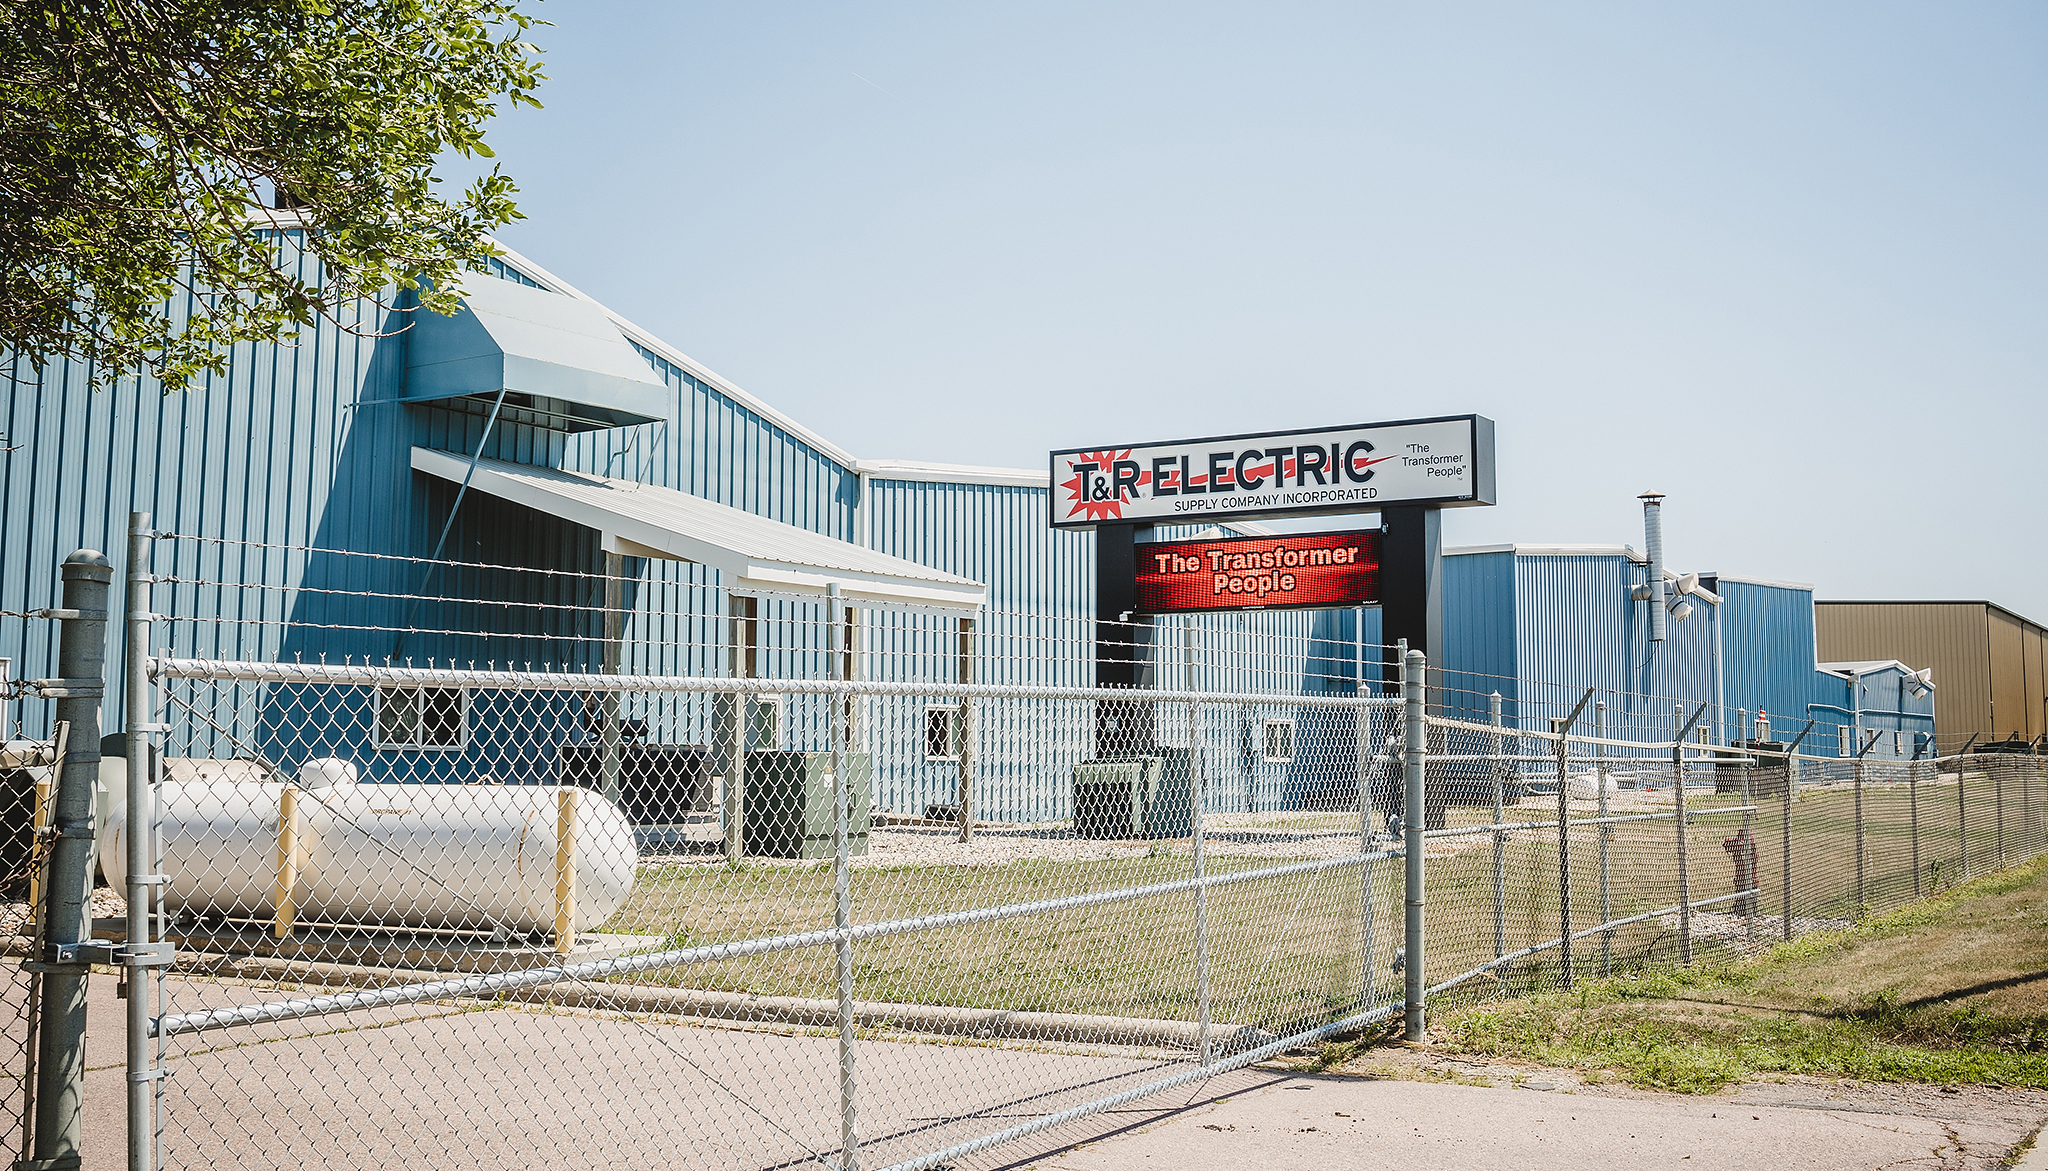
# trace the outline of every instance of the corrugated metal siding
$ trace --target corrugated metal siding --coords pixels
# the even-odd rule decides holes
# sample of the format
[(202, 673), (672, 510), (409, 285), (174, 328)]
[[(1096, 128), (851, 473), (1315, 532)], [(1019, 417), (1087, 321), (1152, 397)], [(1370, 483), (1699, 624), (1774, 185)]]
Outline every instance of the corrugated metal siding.
[(1490, 713), (1489, 695), (1497, 690), (1502, 695), (1504, 720), (1516, 723), (1519, 675), (1517, 655), (1516, 554), (1506, 551), (1452, 555), (1443, 560), (1444, 640), (1441, 662), (1444, 668), (1445, 708), (1459, 718), (1486, 720)]
[(2040, 630), (2024, 624), (2020, 633), (2023, 667), (2022, 693), (2020, 705), (2023, 709), (2024, 728), (2021, 735), (2033, 740), (2048, 731), (2048, 711), (2044, 711), (2044, 704), (2048, 704), (2048, 686), (2044, 686), (2043, 640)]
[[(1721, 609), (1725, 704), (1729, 707), (1748, 710), (1752, 719), (1760, 708), (1770, 713), (1775, 734), (1795, 734), (1810, 716), (1806, 705), (1815, 702), (1840, 702), (1839, 698), (1822, 700), (1817, 693), (1813, 598), (1811, 590), (1723, 579), (1717, 584), (1724, 601)], [(1730, 732), (1748, 736), (1747, 728)]]
[(1660, 645), (1649, 642), (1647, 604), (1631, 600), (1629, 590), (1645, 581), (1645, 567), (1621, 555), (1523, 553), (1516, 556), (1517, 669), (1521, 679), (1517, 709), (1522, 727), (1545, 729), (1551, 716), (1565, 716), (1591, 686), (1608, 702), (1608, 727), (1616, 734), (1652, 738), (1672, 735), (1674, 702), (1690, 707), (1712, 700), (1712, 620), (1698, 604), (1690, 621), (1667, 623), (1667, 639)]
[(1992, 738), (2003, 739), (2015, 734), (2025, 736), (2027, 731), (2027, 683), (2024, 651), (2025, 625), (2015, 617), (1994, 609), (1988, 610), (1989, 682), (1991, 697), (1990, 721)]
[(1958, 747), (1974, 733), (1985, 739), (1991, 736), (1992, 674), (1988, 608), (1983, 603), (1841, 602), (1817, 602), (1815, 620), (1820, 661), (1900, 660), (1916, 668), (1932, 668), (1939, 733), (1944, 751)]
[[(15, 383), (0, 424), (17, 450), (0, 455), (0, 514), (8, 518), (0, 546), (0, 609), (53, 604), (57, 562), (76, 547), (99, 548), (115, 562), (118, 582), (125, 579), (127, 515), (132, 510), (152, 512), (156, 528), (275, 545), (306, 545), (341, 536), (385, 548), (398, 499), (357, 491), (337, 516), (328, 495), (366, 422), (398, 408), (373, 404), (395, 395), (403, 370), (401, 339), (371, 336), (402, 323), (365, 300), (344, 307), (340, 315), (358, 334), (321, 322), (292, 346), (236, 346), (224, 376), (206, 378), (189, 393), (165, 396), (154, 383), (128, 379), (109, 392), (91, 393), (77, 364), (54, 360), (39, 372), (19, 356), (5, 360)], [(265, 626), (173, 621), (158, 629), (180, 653), (224, 655), (280, 653), (288, 594), (192, 583), (157, 587), (158, 611), (212, 615)], [(305, 556), (288, 550), (164, 542), (156, 547), (156, 570), (186, 579), (295, 585), (305, 568)], [(55, 629), (50, 623), (0, 622), (0, 656), (12, 657), (18, 675), (54, 675)], [(19, 712), (32, 735), (46, 733), (47, 705), (30, 699)], [(125, 653), (125, 627), (109, 625), (109, 664), (117, 669)], [(107, 727), (120, 726), (122, 692), (111, 688), (104, 708)], [(312, 267), (291, 245), (285, 240), (286, 263)]]
[(631, 428), (589, 432), (571, 438), (560, 467), (646, 482), (683, 491), (839, 539), (851, 541), (858, 486), (856, 474), (754, 412), (643, 347), (635, 347), (674, 392), (670, 421)]

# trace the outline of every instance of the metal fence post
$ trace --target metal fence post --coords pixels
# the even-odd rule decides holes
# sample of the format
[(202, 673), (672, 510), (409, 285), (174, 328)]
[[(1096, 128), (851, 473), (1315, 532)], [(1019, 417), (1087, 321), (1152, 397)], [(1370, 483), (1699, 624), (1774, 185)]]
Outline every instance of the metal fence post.
[(89, 899), (95, 852), (94, 792), (100, 759), (101, 706), (105, 687), (106, 623), (113, 568), (104, 554), (81, 548), (62, 563), (63, 593), (57, 679), (45, 681), (44, 694), (56, 697), (54, 719), (70, 727), (57, 790), (51, 794), (51, 840), (43, 909), (44, 955), (36, 957), (41, 979), (33, 1145), (21, 1171), (61, 1171), (78, 1166), (82, 1125), (89, 964), (76, 959), (76, 945), (90, 940)]
[(1860, 753), (1852, 767), (1856, 901), (1858, 919), (1867, 912), (1864, 794), (1865, 763)]
[[(1611, 816), (1604, 740), (1606, 736), (1606, 701), (1600, 700), (1595, 703), (1595, 728), (1596, 784), (1598, 788), (1598, 815), (1602, 819), (1599, 856), (1600, 912), (1603, 925), (1613, 921), (1610, 884), (1610, 855), (1615, 828), (1606, 819)], [(1609, 927), (1601, 934), (1601, 974), (1603, 978), (1610, 976), (1614, 929)]]
[[(1375, 811), (1371, 779), (1377, 767), (1372, 709), (1361, 705), (1355, 711), (1359, 850), (1361, 855), (1373, 854), (1373, 818)], [(1363, 1008), (1372, 1008), (1377, 1002), (1378, 975), (1376, 965), (1377, 924), (1376, 919), (1375, 862), (1369, 858), (1361, 864), (1360, 887), (1361, 995)], [(1356, 683), (1356, 696), (1361, 699), (1368, 697), (1368, 686), (1364, 679), (1361, 650), (1359, 677)]]
[[(604, 555), (604, 609), (602, 617), (601, 663), (604, 675), (620, 674), (625, 616), (623, 582), (625, 557), (621, 554), (607, 551)], [(600, 758), (600, 788), (604, 797), (615, 804), (621, 803), (622, 734), (620, 692), (608, 687), (599, 698), (599, 705), (602, 721), (599, 738)]]
[(1207, 890), (1203, 882), (1205, 875), (1205, 848), (1204, 827), (1205, 777), (1199, 753), (1201, 720), (1199, 703), (1189, 705), (1190, 736), (1190, 787), (1193, 876), (1195, 880), (1195, 927), (1197, 1002), (1200, 1062), (1205, 1067), (1212, 1061), (1210, 982), (1210, 959), (1207, 926)]
[[(127, 753), (127, 820), (126, 855), (127, 941), (130, 960), (147, 954), (152, 937), (152, 902), (161, 888), (155, 865), (155, 779), (152, 774), (154, 735), (165, 730), (153, 721), (155, 706), (147, 667), (151, 646), (152, 607), (151, 514), (130, 514), (126, 603), (128, 630), (125, 665)], [(155, 1161), (155, 1113), (160, 1087), (152, 1065), (149, 1032), (152, 999), (147, 967), (129, 965), (126, 1010), (128, 1171), (151, 1171)]]
[[(1741, 766), (1743, 806), (1750, 807), (1744, 812), (1739, 837), (1741, 847), (1746, 853), (1746, 869), (1750, 889), (1761, 888), (1754, 831), (1756, 824), (1754, 762), (1755, 737), (1752, 735), (1750, 744), (1743, 754)], [(1739, 900), (1738, 905), (1742, 910), (1745, 918), (1745, 938), (1754, 941), (1758, 895), (1753, 893)], [(1737, 725), (1739, 740), (1741, 729), (1749, 723), (1747, 709), (1739, 709)], [(1745, 869), (1738, 866), (1738, 876)]]
[(1594, 694), (1594, 688), (1589, 688), (1569, 716), (1553, 725), (1553, 729), (1559, 737), (1554, 743), (1557, 772), (1557, 818), (1560, 909), (1559, 907), (1561, 979), (1563, 989), (1570, 990), (1574, 983), (1574, 965), (1569, 803), (1568, 740), (1571, 730)]
[(1957, 774), (1959, 848), (1959, 869), (1962, 881), (1970, 878), (1970, 866), (1967, 836), (1967, 801), (1965, 791), (1965, 762), (1959, 759)]
[(1916, 747), (1916, 755), (1909, 765), (1907, 778), (1909, 795), (1911, 862), (1913, 875), (1913, 887), (1915, 899), (1922, 895), (1921, 860), (1919, 837), (1919, 816), (1917, 790), (1918, 776), (1921, 766)]
[(2005, 825), (2003, 797), (2005, 766), (2000, 762), (1993, 765), (1993, 772), (1995, 788), (1995, 867), (2002, 868), (2005, 864)]
[[(749, 690), (714, 699), (714, 737), (726, 770), (722, 808), (725, 859), (730, 864), (737, 864), (745, 855), (746, 791), (746, 759), (749, 748), (755, 693)], [(728, 597), (728, 677), (749, 680), (756, 675), (758, 636), (756, 622), (758, 600), (751, 597)]]
[(850, 687), (844, 686), (842, 661), (846, 651), (839, 586), (834, 583), (827, 586), (827, 622), (830, 633), (830, 677), (843, 685), (828, 695), (832, 774), (834, 862), (834, 917), (838, 936), (835, 946), (839, 1039), (839, 1063), (842, 1145), (842, 1171), (859, 1171), (853, 968), (850, 893), (849, 822), (853, 789), (845, 777), (848, 729), (841, 708), (851, 700)]
[(1493, 760), (1492, 811), (1493, 882), (1495, 959), (1505, 955), (1505, 889), (1506, 879), (1505, 856), (1506, 832), (1499, 828), (1504, 822), (1504, 775), (1506, 767), (1503, 735), (1500, 729), (1503, 723), (1502, 695), (1497, 690), (1489, 696), (1490, 722), (1495, 730), (1491, 735)]
[(1792, 824), (1795, 792), (1800, 772), (1799, 748), (1817, 722), (1810, 718), (1805, 727), (1786, 748), (1786, 774), (1781, 800), (1782, 813), (1781, 824), (1781, 932), (1783, 940), (1788, 941), (1792, 938)]
[[(1687, 821), (1683, 759), (1683, 739), (1691, 724), (1686, 724), (1675, 736), (1672, 753), (1676, 831), (1676, 845), (1679, 891), (1680, 965), (1691, 965), (1692, 956), (1690, 881), (1688, 863)], [(1678, 724), (1683, 716), (1683, 704), (1674, 704), (1674, 725)]]
[(1402, 683), (1405, 722), (1403, 831), (1405, 852), (1404, 995), (1405, 1039), (1419, 1042), (1425, 1039), (1424, 846), (1426, 747), (1426, 727), (1424, 713), (1425, 654), (1417, 649), (1404, 655)]
[[(975, 734), (974, 729), (975, 702), (972, 697), (962, 695), (956, 713), (956, 748), (958, 764), (957, 799), (959, 822), (958, 839), (962, 844), (971, 841), (973, 822), (973, 795)], [(957, 674), (961, 684), (972, 684), (974, 680), (974, 657), (975, 619), (962, 617), (957, 621)]]

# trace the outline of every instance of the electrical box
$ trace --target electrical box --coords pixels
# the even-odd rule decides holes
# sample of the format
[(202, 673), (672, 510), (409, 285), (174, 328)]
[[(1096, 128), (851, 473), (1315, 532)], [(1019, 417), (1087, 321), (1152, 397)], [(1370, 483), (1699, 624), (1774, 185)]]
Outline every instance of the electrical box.
[(1098, 759), (1074, 766), (1074, 815), (1076, 836), (1097, 840), (1184, 838), (1191, 836), (1199, 754), (1184, 748), (1161, 748), (1154, 754)]
[[(801, 859), (824, 859), (834, 857), (833, 755), (825, 752), (757, 751), (747, 754), (745, 781), (744, 851), (752, 856)], [(847, 783), (851, 786), (851, 806), (848, 817), (848, 851), (853, 857), (867, 854), (871, 814), (871, 756), (851, 753), (843, 757)]]

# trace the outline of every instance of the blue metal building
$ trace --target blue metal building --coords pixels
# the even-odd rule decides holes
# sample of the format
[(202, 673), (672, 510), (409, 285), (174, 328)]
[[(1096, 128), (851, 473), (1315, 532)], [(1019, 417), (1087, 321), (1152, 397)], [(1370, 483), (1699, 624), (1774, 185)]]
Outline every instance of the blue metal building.
[[(1934, 725), (1932, 691), (1913, 692), (1904, 663), (1823, 664), (1816, 661), (1812, 585), (1704, 572), (1700, 584), (1719, 601), (1698, 601), (1687, 620), (1670, 622), (1662, 643), (1651, 642), (1647, 603), (1634, 600), (1632, 591), (1647, 581), (1648, 562), (1628, 546), (1501, 545), (1447, 550), (1444, 573), (1446, 706), (1471, 719), (1487, 719), (1489, 693), (1500, 693), (1506, 725), (1545, 731), (1551, 718), (1566, 716), (1590, 687), (1607, 706), (1608, 729), (1619, 738), (1668, 741), (1699, 704), (1710, 705), (1703, 722), (1715, 744), (1752, 736), (1757, 713), (1767, 712), (1772, 738), (1788, 741), (1815, 720), (1803, 749), (1849, 754), (1864, 750), (1873, 729), (1888, 734), (1866, 749), (1871, 758), (1930, 756)], [(1860, 692), (1852, 692), (1847, 671), (1858, 670)]]
[[(1093, 540), (1049, 527), (1045, 473), (857, 459), (516, 254), (486, 275), (471, 276), (466, 312), (451, 319), (391, 312), (364, 300), (290, 345), (238, 346), (224, 375), (180, 396), (134, 380), (95, 394), (74, 364), (8, 357), (0, 430), (0, 611), (55, 606), (56, 563), (75, 547), (101, 548), (123, 573), (128, 513), (151, 512), (156, 528), (183, 537), (157, 545), (159, 636), (173, 654), (198, 657), (404, 660), (601, 670), (609, 640), (625, 674), (722, 674), (730, 573), (626, 541), (617, 532), (471, 484), (448, 468), (477, 460), (574, 473), (619, 488), (667, 489), (910, 567), (943, 592), (949, 577), (986, 585), (978, 633), (983, 682), (1085, 682), (1093, 608)], [(1500, 692), (1509, 724), (1535, 728), (1598, 688), (1617, 732), (1669, 733), (1673, 701), (1770, 708), (1779, 733), (1821, 713), (1864, 727), (1931, 732), (1931, 705), (1886, 682), (1901, 672), (1873, 664), (1852, 682), (1814, 663), (1811, 588), (1720, 576), (1721, 601), (1650, 646), (1642, 604), (1628, 600), (1644, 563), (1623, 548), (1504, 546), (1454, 551), (1445, 561), (1444, 705), (1483, 720), (1489, 693)], [(1160, 622), (1158, 681), (1228, 690), (1349, 691), (1376, 674), (1379, 615), (1371, 610), (1208, 615)], [(822, 671), (817, 632), (817, 601), (768, 590), (760, 607), (764, 676)], [(914, 611), (877, 613), (863, 636), (877, 673), (908, 670), (902, 649), (931, 644), (949, 620)], [(1299, 804), (1331, 782), (1287, 763), (1247, 762), (1242, 802), (1258, 809)], [(55, 675), (51, 624), (0, 618), (0, 652), (15, 679)], [(290, 748), (296, 756), (353, 748), (373, 763), (394, 759), (359, 713)], [(483, 704), (474, 718), (518, 721), (575, 740), (582, 723), (572, 710), (492, 712)], [(604, 637), (606, 567), (630, 577), (616, 639)], [(936, 763), (897, 794), (905, 809), (946, 790), (947, 768)], [(40, 735), (49, 716), (41, 701), (21, 699), (7, 716)], [(532, 761), (477, 759), (459, 765), (515, 776)], [(457, 769), (450, 757), (406, 762), (409, 776)], [(110, 625), (110, 663), (121, 662), (125, 629)], [(110, 730), (125, 718), (115, 689), (104, 714)], [(1349, 773), (1334, 748), (1316, 769)], [(1344, 741), (1349, 733), (1308, 726), (1303, 735)], [(1160, 528), (1160, 539), (1195, 536), (1193, 528)]]

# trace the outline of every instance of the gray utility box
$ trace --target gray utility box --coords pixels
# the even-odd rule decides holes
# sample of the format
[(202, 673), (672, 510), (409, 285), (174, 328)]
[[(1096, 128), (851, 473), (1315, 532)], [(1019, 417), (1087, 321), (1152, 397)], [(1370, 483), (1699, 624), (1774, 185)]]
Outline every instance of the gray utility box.
[[(824, 859), (834, 857), (834, 817), (831, 775), (833, 760), (831, 753), (784, 751), (755, 751), (747, 753), (744, 795), (745, 812), (743, 842), (747, 855), (797, 859)], [(848, 847), (850, 856), (867, 854), (871, 811), (871, 757), (866, 754), (847, 754), (843, 759), (853, 798), (848, 821)]]
[(1184, 838), (1192, 834), (1194, 754), (1182, 748), (1161, 748), (1154, 754), (1098, 759), (1076, 765), (1074, 777), (1074, 815), (1076, 836), (1089, 839)]
[[(1789, 782), (1789, 770), (1784, 757), (1752, 757), (1753, 764), (1746, 769), (1740, 760), (1716, 759), (1714, 779), (1716, 794), (1743, 793), (1746, 773), (1751, 797), (1759, 798), (1783, 795)], [(1743, 739), (1735, 742), (1731, 749), (1736, 752), (1755, 751), (1783, 753), (1786, 747), (1783, 742)]]

